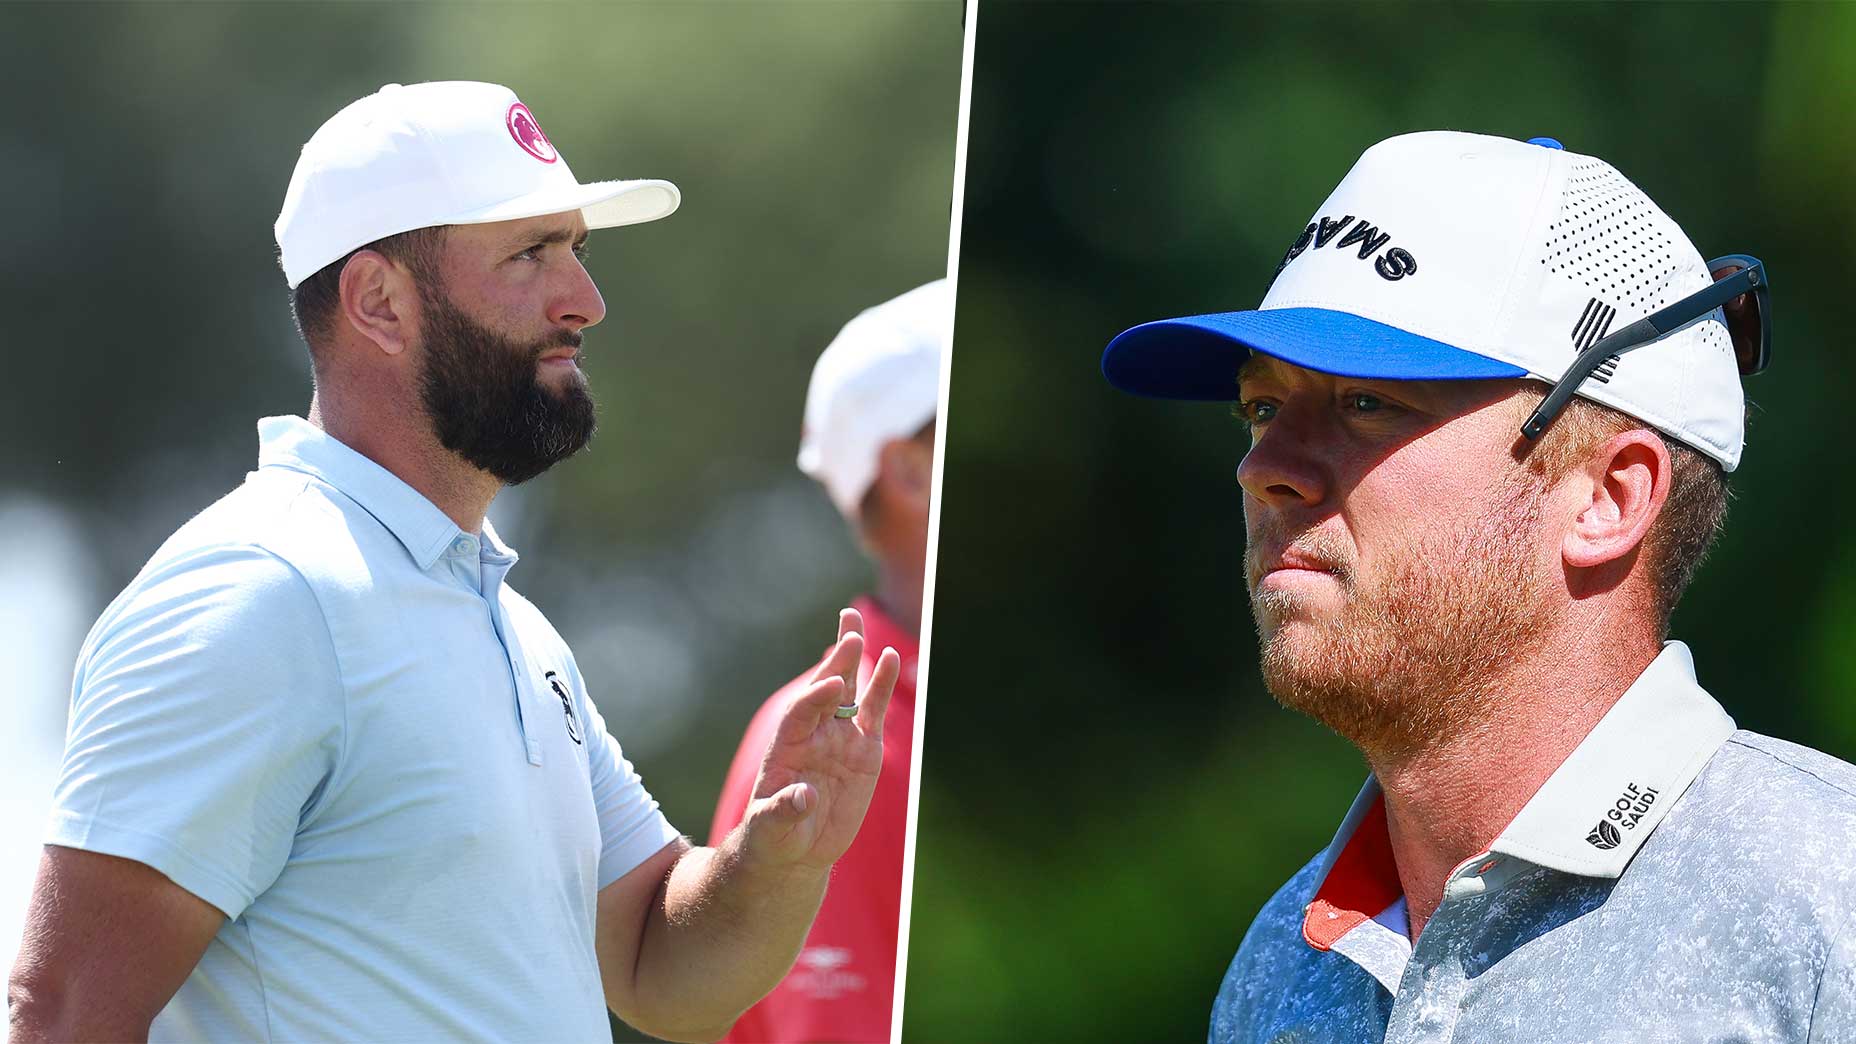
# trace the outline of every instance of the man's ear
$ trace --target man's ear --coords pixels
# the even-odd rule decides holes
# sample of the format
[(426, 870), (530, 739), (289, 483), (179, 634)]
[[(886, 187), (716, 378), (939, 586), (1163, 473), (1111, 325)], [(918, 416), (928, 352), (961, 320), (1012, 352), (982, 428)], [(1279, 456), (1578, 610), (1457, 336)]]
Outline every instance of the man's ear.
[(1562, 543), (1562, 556), (1566, 566), (1583, 569), (1599, 567), (1623, 559), (1640, 545), (1652, 524), (1666, 505), (1673, 469), (1667, 447), (1656, 433), (1643, 428), (1615, 435), (1596, 450), (1586, 466), (1575, 471), (1584, 503)]
[(388, 355), (397, 355), (405, 349), (415, 334), (418, 314), (417, 289), (410, 271), (375, 250), (362, 250), (354, 254), (345, 265), (339, 279), (339, 309), (342, 320)]

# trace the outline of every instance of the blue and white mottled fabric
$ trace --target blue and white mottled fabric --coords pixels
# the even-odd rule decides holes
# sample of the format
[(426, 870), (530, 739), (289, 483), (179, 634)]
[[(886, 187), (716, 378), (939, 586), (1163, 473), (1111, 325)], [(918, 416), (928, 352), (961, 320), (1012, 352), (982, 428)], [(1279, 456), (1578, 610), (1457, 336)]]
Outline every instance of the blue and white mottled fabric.
[(566, 645), (540, 612), (502, 581), (517, 559), (486, 522), (480, 540), (391, 473), (298, 418), (261, 421), (260, 466), (243, 485), (179, 529), (101, 616), (79, 656), (65, 759), (46, 842), (142, 861), (227, 916), (200, 962), (151, 1027), (155, 1040), (607, 1040), (610, 1034), (593, 943), (597, 892), (677, 837), (605, 728)]
[(1592, 1042), (1853, 1042), (1856, 1032), (1856, 767), (1804, 747), (1739, 730), (1697, 682), (1687, 647), (1672, 641), (1485, 853), (1458, 866), (1414, 947), (1408, 939), (1395, 877), (1386, 882), (1383, 797), (1370, 779), (1332, 845), (1290, 880), (1263, 908), (1245, 938), (1215, 1000), (1210, 1042), (1461, 1042), (1477, 1044)]

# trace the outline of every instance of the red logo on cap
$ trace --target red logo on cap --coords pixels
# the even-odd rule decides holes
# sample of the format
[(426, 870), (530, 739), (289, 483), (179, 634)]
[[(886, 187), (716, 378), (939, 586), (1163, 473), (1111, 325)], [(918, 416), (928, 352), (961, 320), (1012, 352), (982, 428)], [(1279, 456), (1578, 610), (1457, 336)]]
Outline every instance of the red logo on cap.
[(537, 159), (547, 163), (554, 163), (558, 157), (558, 153), (543, 133), (529, 110), (521, 102), (513, 103), (506, 115), (506, 124), (515, 142), (525, 151)]

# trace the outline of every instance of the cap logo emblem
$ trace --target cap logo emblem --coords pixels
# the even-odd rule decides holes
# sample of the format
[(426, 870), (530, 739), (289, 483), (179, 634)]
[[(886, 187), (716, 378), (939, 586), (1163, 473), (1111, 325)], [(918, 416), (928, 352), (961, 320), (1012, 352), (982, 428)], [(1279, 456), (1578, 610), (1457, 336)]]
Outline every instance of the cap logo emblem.
[(505, 121), (512, 138), (525, 152), (544, 163), (554, 163), (558, 157), (558, 153), (541, 130), (529, 110), (521, 102), (515, 102), (508, 110)]
[[(1607, 335), (1616, 316), (1615, 308), (1595, 297), (1589, 299), (1579, 320), (1573, 329), (1571, 337), (1575, 353), (1580, 353)], [(1601, 383), (1608, 383), (1620, 363), (1620, 355), (1614, 354), (1603, 361), (1591, 377)]]
[(1278, 275), (1291, 262), (1311, 248), (1320, 249), (1333, 244), (1335, 249), (1357, 248), (1357, 257), (1363, 261), (1373, 258), (1375, 271), (1387, 281), (1397, 281), (1417, 272), (1416, 259), (1402, 247), (1392, 247), (1376, 258), (1374, 254), (1389, 243), (1390, 235), (1382, 232), (1364, 218), (1357, 219), (1351, 214), (1337, 219), (1323, 216), (1308, 225), (1287, 252), (1276, 270)]

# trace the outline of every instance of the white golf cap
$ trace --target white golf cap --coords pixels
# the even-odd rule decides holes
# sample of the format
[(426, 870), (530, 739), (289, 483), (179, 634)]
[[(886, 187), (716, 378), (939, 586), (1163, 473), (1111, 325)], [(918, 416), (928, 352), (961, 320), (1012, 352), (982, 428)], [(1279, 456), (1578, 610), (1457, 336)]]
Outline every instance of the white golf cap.
[(940, 364), (951, 334), (953, 303), (946, 279), (936, 280), (864, 311), (847, 323), (817, 360), (808, 388), (798, 465), (803, 472), (821, 483), (844, 516), (856, 520), (865, 494), (876, 477), (881, 449), (892, 440), (914, 436), (937, 416)]
[[(1622, 174), (1602, 160), (1566, 151), (1550, 139), (1516, 140), (1437, 130), (1393, 137), (1369, 148), (1295, 239), (1259, 309), (1152, 322), (1122, 332), (1103, 354), (1103, 374), (1124, 390), (1167, 398), (1235, 399), (1235, 371), (1248, 349), (1316, 371), (1370, 379), (1454, 379), (1524, 377), (1557, 383), (1578, 354), (1598, 339), (1712, 284), (1709, 268), (1680, 227)], [(1607, 364), (1578, 388), (1578, 394), (1637, 418), (1734, 470), (1744, 443), (1744, 398), (1733, 343), (1719, 309)]]
[(630, 180), (580, 184), (530, 112), (509, 88), (489, 83), (454, 81), (386, 86), (342, 109), (321, 126), (303, 147), (274, 229), (289, 287), (367, 243), (392, 235), (429, 226), (484, 223), (581, 210), (590, 229), (651, 221), (671, 214), (681, 201), (678, 189), (666, 180)]

